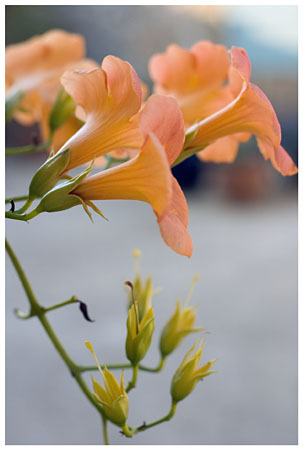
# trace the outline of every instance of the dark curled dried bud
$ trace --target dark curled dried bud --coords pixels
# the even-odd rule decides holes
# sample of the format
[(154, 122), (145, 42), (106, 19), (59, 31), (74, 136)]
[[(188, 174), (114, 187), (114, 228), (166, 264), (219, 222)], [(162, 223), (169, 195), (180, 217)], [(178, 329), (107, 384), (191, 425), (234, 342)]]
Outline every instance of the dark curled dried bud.
[(87, 305), (83, 302), (79, 300), (78, 299), (79, 303), (80, 303), (79, 308), (83, 315), (86, 320), (90, 322), (94, 322), (94, 320), (93, 320), (89, 317), (87, 309)]
[(14, 213), (15, 209), (15, 204), (13, 200), (10, 201), (11, 209), (10, 207), (10, 212)]

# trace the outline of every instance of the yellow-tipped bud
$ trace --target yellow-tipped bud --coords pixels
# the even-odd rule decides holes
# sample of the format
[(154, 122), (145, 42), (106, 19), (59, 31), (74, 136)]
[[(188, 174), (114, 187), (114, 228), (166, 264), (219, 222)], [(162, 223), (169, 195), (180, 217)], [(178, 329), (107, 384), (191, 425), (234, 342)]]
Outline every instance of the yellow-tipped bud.
[(191, 296), (195, 285), (199, 278), (199, 276), (195, 275), (187, 296), (183, 309), (181, 306), (181, 301), (177, 300), (176, 308), (173, 314), (164, 327), (161, 335), (160, 342), (160, 350), (163, 358), (169, 354), (175, 350), (175, 349), (187, 335), (194, 332), (203, 330), (203, 327), (193, 327), (196, 317), (196, 308), (187, 306), (189, 302)]
[(208, 362), (204, 365), (202, 367), (198, 368), (202, 355), (205, 344), (201, 341), (196, 351), (195, 350), (196, 344), (193, 345), (185, 356), (183, 361), (177, 370), (173, 377), (171, 384), (171, 395), (174, 402), (178, 402), (182, 400), (190, 394), (196, 386), (197, 382), (216, 371), (210, 370), (213, 364), (216, 360), (215, 359)]
[(85, 345), (92, 353), (104, 382), (104, 388), (92, 377), (93, 387), (94, 391), (93, 394), (98, 402), (102, 404), (107, 418), (115, 424), (122, 427), (126, 422), (128, 414), (129, 402), (127, 394), (125, 390), (123, 371), (121, 374), (120, 385), (114, 375), (105, 367), (104, 372), (102, 369), (97, 358), (91, 343), (86, 340)]
[(133, 295), (135, 299), (136, 299), (139, 317), (139, 320), (141, 320), (146, 312), (151, 306), (152, 297), (156, 292), (153, 288), (152, 278), (149, 276), (145, 282), (142, 280), (140, 272), (139, 260), (142, 252), (138, 249), (134, 249), (133, 252), (134, 261), (135, 269), (135, 279), (133, 285), (133, 290), (129, 294), (129, 302), (128, 307), (131, 308), (133, 301)]
[(138, 315), (136, 309), (136, 304), (134, 303), (128, 312), (127, 323), (126, 353), (128, 360), (135, 366), (143, 359), (147, 352), (150, 346), (155, 325), (154, 318), (153, 308), (151, 307), (146, 311), (141, 321), (139, 320)]

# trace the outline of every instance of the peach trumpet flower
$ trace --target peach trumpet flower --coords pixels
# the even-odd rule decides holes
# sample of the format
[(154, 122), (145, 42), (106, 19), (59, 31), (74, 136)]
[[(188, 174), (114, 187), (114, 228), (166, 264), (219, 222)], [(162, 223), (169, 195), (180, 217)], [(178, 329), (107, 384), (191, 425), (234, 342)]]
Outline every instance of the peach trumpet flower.
[[(177, 100), (182, 112), (185, 123), (187, 127), (211, 115), (229, 103), (233, 98), (229, 88), (224, 85), (228, 78), (230, 63), (227, 48), (222, 45), (218, 45), (208, 41), (200, 41), (187, 50), (175, 44), (168, 46), (166, 52), (154, 55), (149, 62), (149, 69), (151, 76), (155, 83), (155, 92), (167, 95), (173, 95)], [(250, 134), (245, 133), (225, 137), (215, 142), (197, 155), (201, 160), (217, 162), (232, 162), (237, 155), (239, 142), (249, 140)]]
[(218, 139), (238, 133), (253, 133), (256, 137), (258, 146), (265, 160), (270, 160), (274, 168), (283, 175), (291, 175), (296, 174), (298, 170), (293, 161), (284, 148), (280, 145), (281, 139), (281, 128), (274, 110), (270, 102), (264, 93), (255, 85), (249, 82), (250, 74), (250, 63), (245, 50), (232, 46), (231, 53), (230, 82), (230, 89), (233, 94), (234, 98), (229, 104), (210, 116), (189, 128), (188, 132), (196, 130), (196, 134), (194, 138), (190, 143), (188, 149), (196, 147), (204, 148)]
[[(97, 66), (97, 62), (87, 59), (83, 59), (85, 54), (85, 41), (81, 35), (68, 33), (62, 30), (51, 30), (40, 36), (36, 36), (24, 42), (8, 46), (5, 53), (6, 97), (10, 98), (21, 93), (21, 99), (13, 113), (13, 117), (23, 125), (31, 125), (38, 121), (43, 139), (47, 140), (49, 136), (49, 126), (48, 121), (50, 112), (60, 86), (60, 77), (67, 69), (91, 69)], [(79, 122), (75, 123), (75, 118), (72, 119), (67, 127), (63, 125), (55, 138), (55, 149), (70, 137), (70, 133), (75, 132), (75, 124), (77, 129), (81, 126)], [(73, 121), (73, 126), (71, 131), (70, 126)]]
[[(168, 47), (166, 53), (156, 55), (151, 58), (149, 67), (151, 75), (155, 82), (155, 91), (175, 96), (181, 108), (185, 122), (189, 127), (186, 134), (198, 129), (197, 121), (201, 129), (197, 135), (186, 147), (188, 154), (196, 153), (199, 158), (204, 161), (223, 162), (233, 162), (237, 155), (239, 142), (246, 142), (252, 134), (256, 135), (261, 152), (266, 159), (270, 159), (274, 167), (284, 175), (290, 175), (296, 173), (297, 169), (286, 151), (280, 146), (281, 136), (280, 126), (274, 111), (269, 101), (261, 90), (249, 82), (250, 74), (250, 63), (244, 50), (233, 47), (228, 58), (228, 53), (225, 47), (205, 41), (196, 43), (189, 51), (175, 45)], [(230, 111), (230, 120), (232, 125), (229, 129), (221, 123), (219, 118), (226, 118), (226, 114), (222, 116), (221, 111)], [(237, 104), (239, 115), (232, 117), (232, 106), (239, 96)], [(247, 110), (243, 110), (243, 101)], [(213, 126), (211, 136), (209, 129)], [(198, 153), (199, 147), (204, 149)], [(229, 84), (223, 85), (229, 79)]]
[(85, 202), (93, 200), (118, 199), (130, 199), (144, 201), (150, 203), (154, 210), (163, 240), (168, 246), (178, 253), (190, 257), (193, 249), (191, 239), (187, 230), (188, 220), (188, 210), (185, 197), (177, 181), (173, 176), (170, 169), (171, 162), (175, 160), (182, 149), (184, 141), (184, 124), (181, 112), (175, 99), (158, 95), (153, 95), (147, 101), (139, 115), (139, 127), (141, 135), (145, 143), (137, 155), (129, 161), (121, 165), (86, 178), (71, 194), (78, 196)]
[(70, 159), (66, 171), (83, 164), (87, 163), (96, 158), (114, 150), (127, 149), (134, 149), (139, 150), (143, 144), (144, 140), (138, 126), (138, 113), (141, 107), (141, 87), (139, 79), (135, 71), (129, 63), (113, 56), (106, 56), (103, 61), (101, 67), (88, 71), (68, 71), (62, 76), (61, 81), (65, 89), (78, 105), (76, 115), (86, 121), (83, 127), (66, 142), (59, 151), (64, 152), (68, 147), (70, 152)]

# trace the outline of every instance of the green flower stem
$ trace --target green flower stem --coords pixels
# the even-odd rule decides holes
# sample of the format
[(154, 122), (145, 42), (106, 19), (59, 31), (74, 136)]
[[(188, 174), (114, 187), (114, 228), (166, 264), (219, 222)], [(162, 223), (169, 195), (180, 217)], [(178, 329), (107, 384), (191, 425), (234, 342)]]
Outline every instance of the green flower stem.
[(171, 409), (170, 410), (168, 414), (162, 418), (149, 424), (144, 424), (137, 428), (130, 427), (129, 425), (125, 424), (122, 429), (123, 430), (123, 434), (127, 437), (132, 437), (133, 435), (146, 430), (153, 427), (170, 420), (174, 415), (176, 411), (176, 409), (177, 403), (172, 401)]
[[(111, 370), (128, 369), (132, 369), (133, 366), (130, 364), (126, 363), (123, 363), (119, 364), (114, 364), (106, 365), (107, 369)], [(97, 366), (85, 366), (79, 365), (78, 368), (80, 372), (94, 371), (98, 371), (99, 370)], [(101, 365), (102, 370), (106, 369), (104, 368), (106, 367)]]
[(177, 403), (173, 402), (172, 403), (171, 408), (168, 414), (162, 418), (156, 421), (149, 424), (144, 424), (136, 429), (136, 432), (141, 432), (160, 424), (166, 421), (169, 421), (174, 415), (176, 411)]
[(135, 365), (137, 366), (133, 366), (133, 374), (132, 378), (127, 387), (126, 390), (127, 393), (132, 389), (136, 387), (137, 380), (138, 376), (139, 369), (139, 365)]
[(151, 368), (143, 366), (140, 365), (139, 368), (140, 370), (150, 372), (157, 373), (155, 372), (160, 372), (164, 366), (166, 358), (164, 357), (162, 357), (158, 366), (154, 368)]
[(31, 145), (15, 147), (6, 148), (5, 153), (7, 155), (15, 155), (31, 153), (41, 152), (47, 149), (51, 146), (51, 140), (49, 140), (45, 142), (37, 145)]
[[(174, 167), (186, 160), (186, 159), (190, 157), (196, 153), (197, 153), (197, 149), (195, 147), (194, 149), (182, 150), (178, 157), (171, 166), (172, 167)], [(201, 150), (202, 150), (202, 148), (198, 149)]]
[(9, 197), (5, 199), (5, 204), (7, 204), (11, 202), (11, 201), (15, 202), (24, 201), (28, 199), (28, 196), (26, 195), (21, 195), (23, 196), (19, 196)]
[(103, 431), (104, 444), (107, 445), (109, 445), (109, 440), (108, 436), (107, 423), (108, 423), (106, 418), (105, 415), (102, 415)]
[[(165, 358), (162, 358), (158, 366), (154, 368), (150, 368), (145, 366), (139, 365), (139, 370), (154, 373), (161, 371), (164, 366), (165, 360)], [(110, 364), (105, 366), (110, 370), (128, 369), (132, 369), (133, 365), (129, 363), (120, 363), (116, 364)], [(78, 366), (78, 368), (80, 372), (93, 371), (97, 371), (99, 367), (95, 366)], [(101, 366), (103, 370), (104, 370), (104, 366)]]
[(65, 301), (51, 306), (46, 308), (43, 308), (43, 312), (46, 313), (53, 310), (57, 309), (70, 304), (77, 303), (80, 301), (74, 296), (73, 295), (70, 299)]
[(35, 209), (30, 212), (31, 213), (25, 214), (19, 214), (15, 212), (6, 211), (5, 213), (5, 217), (10, 219), (24, 221), (28, 221), (37, 216), (40, 213)]
[[(44, 308), (39, 303), (24, 272), (22, 267), (17, 257), (6, 239), (5, 244), (6, 250), (17, 273), (27, 296), (31, 309), (31, 313), (37, 316), (46, 333), (52, 342), (54, 346), (75, 379), (80, 388), (89, 401), (104, 418), (104, 412), (102, 406), (96, 401), (86, 384), (81, 375), (81, 372), (76, 363), (72, 360), (56, 335), (45, 315)], [(105, 440), (109, 438), (104, 435)]]
[(30, 199), (28, 197), (25, 203), (22, 207), (15, 211), (13, 212), (16, 214), (22, 214), (30, 207), (33, 202), (33, 199)]

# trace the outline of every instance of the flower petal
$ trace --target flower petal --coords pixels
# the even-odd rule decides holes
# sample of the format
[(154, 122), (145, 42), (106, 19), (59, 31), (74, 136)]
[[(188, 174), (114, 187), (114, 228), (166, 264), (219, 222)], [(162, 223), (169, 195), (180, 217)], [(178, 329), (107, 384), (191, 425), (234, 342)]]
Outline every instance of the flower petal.
[(102, 63), (102, 68), (105, 72), (107, 77), (107, 83), (108, 93), (112, 104), (112, 108), (116, 108), (119, 115), (120, 120), (128, 118), (138, 112), (141, 106), (142, 92), (140, 81), (134, 69), (128, 62), (116, 57), (110, 55), (105, 57)]
[(191, 238), (187, 230), (188, 220), (188, 209), (186, 200), (182, 190), (179, 185), (176, 179), (172, 175), (172, 183), (173, 191), (170, 203), (165, 213), (158, 221), (161, 235), (166, 244), (176, 252), (182, 255), (192, 257), (193, 247)]
[(188, 51), (177, 45), (169, 45), (165, 53), (155, 55), (150, 59), (149, 66), (151, 77), (155, 82), (165, 89), (172, 91), (177, 91), (186, 92), (193, 89), (197, 81), (195, 75), (193, 75), (195, 67), (195, 57)]
[(217, 45), (209, 41), (202, 41), (195, 44), (190, 51), (195, 57), (196, 65), (196, 69), (199, 74), (199, 88), (213, 89), (215, 87), (221, 86), (226, 80), (228, 75), (229, 63), (228, 53), (226, 47), (222, 45)]
[(200, 152), (197, 153), (198, 158), (202, 161), (206, 162), (225, 163), (232, 163), (235, 159), (237, 155), (238, 151), (239, 142), (243, 142), (247, 141), (250, 137), (250, 133), (237, 133), (237, 134), (226, 136), (217, 140), (212, 144), (208, 146)]
[(139, 123), (145, 137), (150, 132), (155, 134), (165, 149), (167, 155), (168, 161), (170, 165), (176, 160), (183, 147), (185, 137), (184, 130), (184, 124), (181, 112), (177, 102), (174, 98), (160, 95), (152, 95), (145, 104), (140, 114)]

